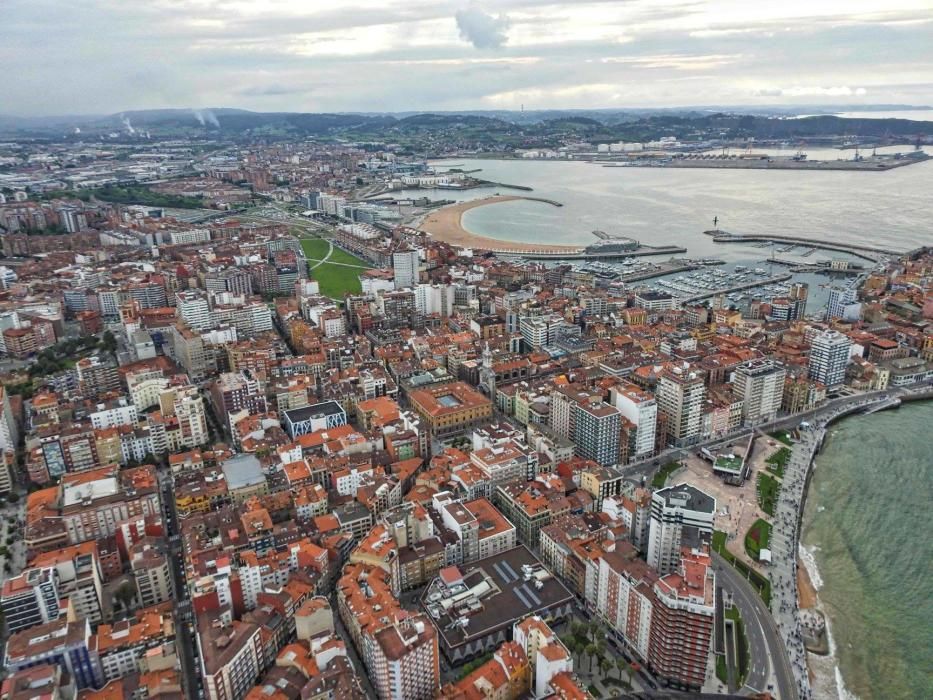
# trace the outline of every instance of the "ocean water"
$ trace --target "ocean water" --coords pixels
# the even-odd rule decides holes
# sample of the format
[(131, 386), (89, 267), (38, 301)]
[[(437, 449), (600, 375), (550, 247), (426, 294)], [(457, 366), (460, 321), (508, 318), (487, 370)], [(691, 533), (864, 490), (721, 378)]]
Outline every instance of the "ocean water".
[[(712, 228), (715, 216), (721, 229), (737, 233), (794, 235), (825, 241), (861, 242), (904, 250), (933, 241), (933, 160), (884, 172), (829, 171), (825, 172), (689, 169), (634, 167), (609, 169), (593, 163), (460, 159), (439, 162), (437, 167), (452, 166), (481, 170), (475, 175), (492, 181), (533, 187), (529, 195), (560, 201), (562, 208), (534, 201), (517, 200), (473, 209), (463, 214), (463, 226), (473, 233), (515, 241), (581, 245), (594, 242), (593, 229), (630, 237), (649, 245), (683, 245), (690, 255), (743, 259), (749, 254), (733, 244), (714, 244), (702, 231)], [(458, 192), (444, 190), (411, 192), (438, 198), (470, 200), (495, 194), (526, 194), (516, 190), (492, 187)], [(852, 151), (839, 151), (840, 157), (851, 157)]]
[(933, 697), (933, 544), (929, 516), (933, 493), (933, 442), (928, 431), (933, 424), (933, 402), (927, 401), (868, 416), (852, 417), (834, 425), (818, 457), (804, 513), (803, 544), (815, 561), (820, 598), (829, 617), (840, 679), (847, 692), (863, 700), (895, 700)]

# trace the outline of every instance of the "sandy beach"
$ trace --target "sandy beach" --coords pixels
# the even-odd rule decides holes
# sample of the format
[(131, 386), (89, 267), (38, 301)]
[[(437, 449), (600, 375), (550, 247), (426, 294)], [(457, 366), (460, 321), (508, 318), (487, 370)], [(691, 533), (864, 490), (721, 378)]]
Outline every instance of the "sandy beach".
[[(455, 246), (505, 252), (575, 252), (582, 249), (578, 246), (535, 244), (505, 241), (469, 233), (462, 225), (462, 217), (465, 212), (476, 207), (516, 200), (533, 198), (510, 195), (496, 195), (485, 198), (446, 206), (431, 212), (424, 216), (417, 228), (428, 233), (439, 240)], [(541, 206), (551, 206), (543, 202)]]
[(802, 609), (818, 607), (818, 596), (817, 591), (811, 580), (808, 570), (802, 561), (798, 560), (797, 576), (799, 607)]

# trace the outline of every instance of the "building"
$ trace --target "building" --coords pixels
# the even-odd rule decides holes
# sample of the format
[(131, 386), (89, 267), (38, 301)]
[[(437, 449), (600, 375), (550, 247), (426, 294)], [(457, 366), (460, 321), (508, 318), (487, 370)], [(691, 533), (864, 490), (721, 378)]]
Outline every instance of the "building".
[(463, 382), (450, 382), (409, 392), (409, 401), (414, 411), (422, 420), (428, 431), (432, 442), (438, 443), (462, 436), (478, 426), (492, 419), (492, 404), (490, 399)]
[(293, 439), (299, 436), (320, 431), (332, 429), (347, 424), (347, 413), (340, 404), (331, 400), (282, 412), (282, 417), (285, 430)]
[(371, 682), (380, 700), (433, 700), (440, 685), (440, 667), (437, 633), (425, 615), (415, 615), (404, 619), (397, 620), (376, 632), (367, 647), (364, 657), (370, 661), (366, 664)]
[(704, 541), (709, 541), (712, 535), (716, 504), (715, 499), (691, 485), (682, 484), (658, 490), (652, 494), (649, 521), (647, 563), (663, 575), (677, 570), (683, 547), (697, 548)]
[(248, 369), (237, 373), (223, 373), (212, 383), (210, 391), (213, 404), (219, 420), (225, 425), (229, 425), (229, 420), (231, 415), (244, 410), (250, 415), (257, 415), (267, 412), (267, 407), (264, 390), (261, 383)]
[(420, 259), (419, 250), (407, 244), (401, 244), (392, 254), (392, 264), (394, 275), (394, 285), (396, 290), (414, 287), (418, 283)]
[(772, 360), (762, 359), (747, 363), (736, 369), (733, 381), (733, 395), (742, 402), (742, 412), (743, 422), (747, 425), (755, 425), (774, 420), (779, 413), (782, 401), (786, 372), (782, 366)]
[(709, 555), (694, 550), (685, 553), (674, 571), (654, 583), (653, 590), (655, 603), (651, 618), (648, 664), (656, 676), (668, 685), (698, 693), (704, 684), (712, 642), (715, 613), (715, 577)]
[(493, 651), (511, 636), (514, 623), (530, 615), (537, 615), (546, 620), (560, 621), (570, 614), (574, 595), (549, 573), (525, 546), (512, 549), (461, 568), (446, 567), (424, 592), (421, 602), (437, 631), (441, 651), (451, 664), (458, 665)]
[(58, 620), (61, 611), (59, 597), (58, 574), (53, 566), (43, 568), (31, 568), (19, 575), (7, 579), (0, 590), (0, 603), (7, 629), (10, 633)]
[(621, 414), (617, 409), (608, 404), (577, 403), (573, 406), (575, 425), (574, 441), (576, 448), (576, 454), (586, 459), (590, 459), (604, 466), (616, 466), (619, 461)]
[(170, 567), (170, 563), (166, 555), (155, 546), (157, 541), (155, 538), (145, 538), (130, 547), (128, 554), (130, 569), (135, 579), (138, 597), (142, 607), (148, 607), (171, 600), (174, 596), (174, 590)]
[(834, 286), (830, 287), (824, 319), (828, 321), (834, 319), (857, 320), (860, 312), (860, 306), (857, 302), (857, 287), (853, 284), (849, 284), (842, 286)]
[(204, 683), (204, 691), (208, 700), (242, 700), (253, 687), (262, 670), (263, 647), (260, 627), (252, 623), (233, 619), (228, 607), (216, 613), (201, 613), (197, 619), (197, 641), (200, 663), (200, 673)]
[(63, 618), (14, 633), (7, 641), (4, 658), (4, 668), (10, 672), (16, 672), (26, 668), (46, 664), (58, 665), (69, 673), (78, 689), (99, 688), (102, 684), (102, 675), (96, 653), (92, 646), (92, 637), (89, 620), (71, 621)]
[(810, 352), (808, 378), (815, 380), (828, 387), (838, 386), (844, 382), (846, 369), (849, 362), (852, 342), (846, 335), (834, 330), (826, 330), (817, 334), (812, 340)]
[(516, 528), (485, 497), (463, 502), (453, 501), (445, 491), (434, 496), (434, 507), (438, 511), (445, 526), (458, 537), (460, 548), (458, 563), (467, 563), (486, 558), (510, 550), (516, 546)]
[(664, 419), (666, 430), (666, 443), (678, 447), (688, 446), (697, 442), (701, 438), (703, 419), (703, 411), (706, 394), (706, 388), (702, 375), (685, 364), (663, 369), (658, 382), (657, 397), (659, 415)]
[(651, 455), (655, 448), (658, 406), (654, 395), (632, 384), (627, 384), (614, 387), (610, 390), (611, 402), (620, 412), (624, 418), (635, 426), (636, 432), (632, 457), (638, 458)]

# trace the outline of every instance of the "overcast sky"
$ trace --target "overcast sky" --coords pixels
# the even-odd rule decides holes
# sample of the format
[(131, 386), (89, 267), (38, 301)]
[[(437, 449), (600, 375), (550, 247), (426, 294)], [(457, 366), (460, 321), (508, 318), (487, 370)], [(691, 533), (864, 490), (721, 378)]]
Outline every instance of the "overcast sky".
[(0, 113), (29, 115), (93, 113), (160, 107), (237, 107), (265, 111), (383, 111), (487, 109), (595, 108), (721, 104), (933, 104), (933, 0), (623, 0), (550, 2), (543, 0), (1, 0), (0, 5)]

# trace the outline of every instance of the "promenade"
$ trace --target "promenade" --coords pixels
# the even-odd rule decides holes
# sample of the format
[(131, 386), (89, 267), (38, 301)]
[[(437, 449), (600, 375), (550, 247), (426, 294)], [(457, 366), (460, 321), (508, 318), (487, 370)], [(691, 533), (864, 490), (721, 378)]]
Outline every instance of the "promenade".
[(812, 697), (800, 617), (797, 573), (801, 518), (813, 461), (823, 442), (829, 425), (834, 421), (849, 414), (861, 412), (871, 413), (878, 409), (896, 406), (899, 398), (927, 394), (931, 387), (922, 385), (898, 391), (894, 389), (869, 395), (854, 396), (840, 404), (826, 408), (809, 419), (810, 425), (800, 430), (800, 439), (793, 447), (785, 472), (774, 517), (771, 539), (772, 566), (771, 571), (772, 590), (771, 611), (778, 628), (796, 683), (796, 696), (804, 700)]

